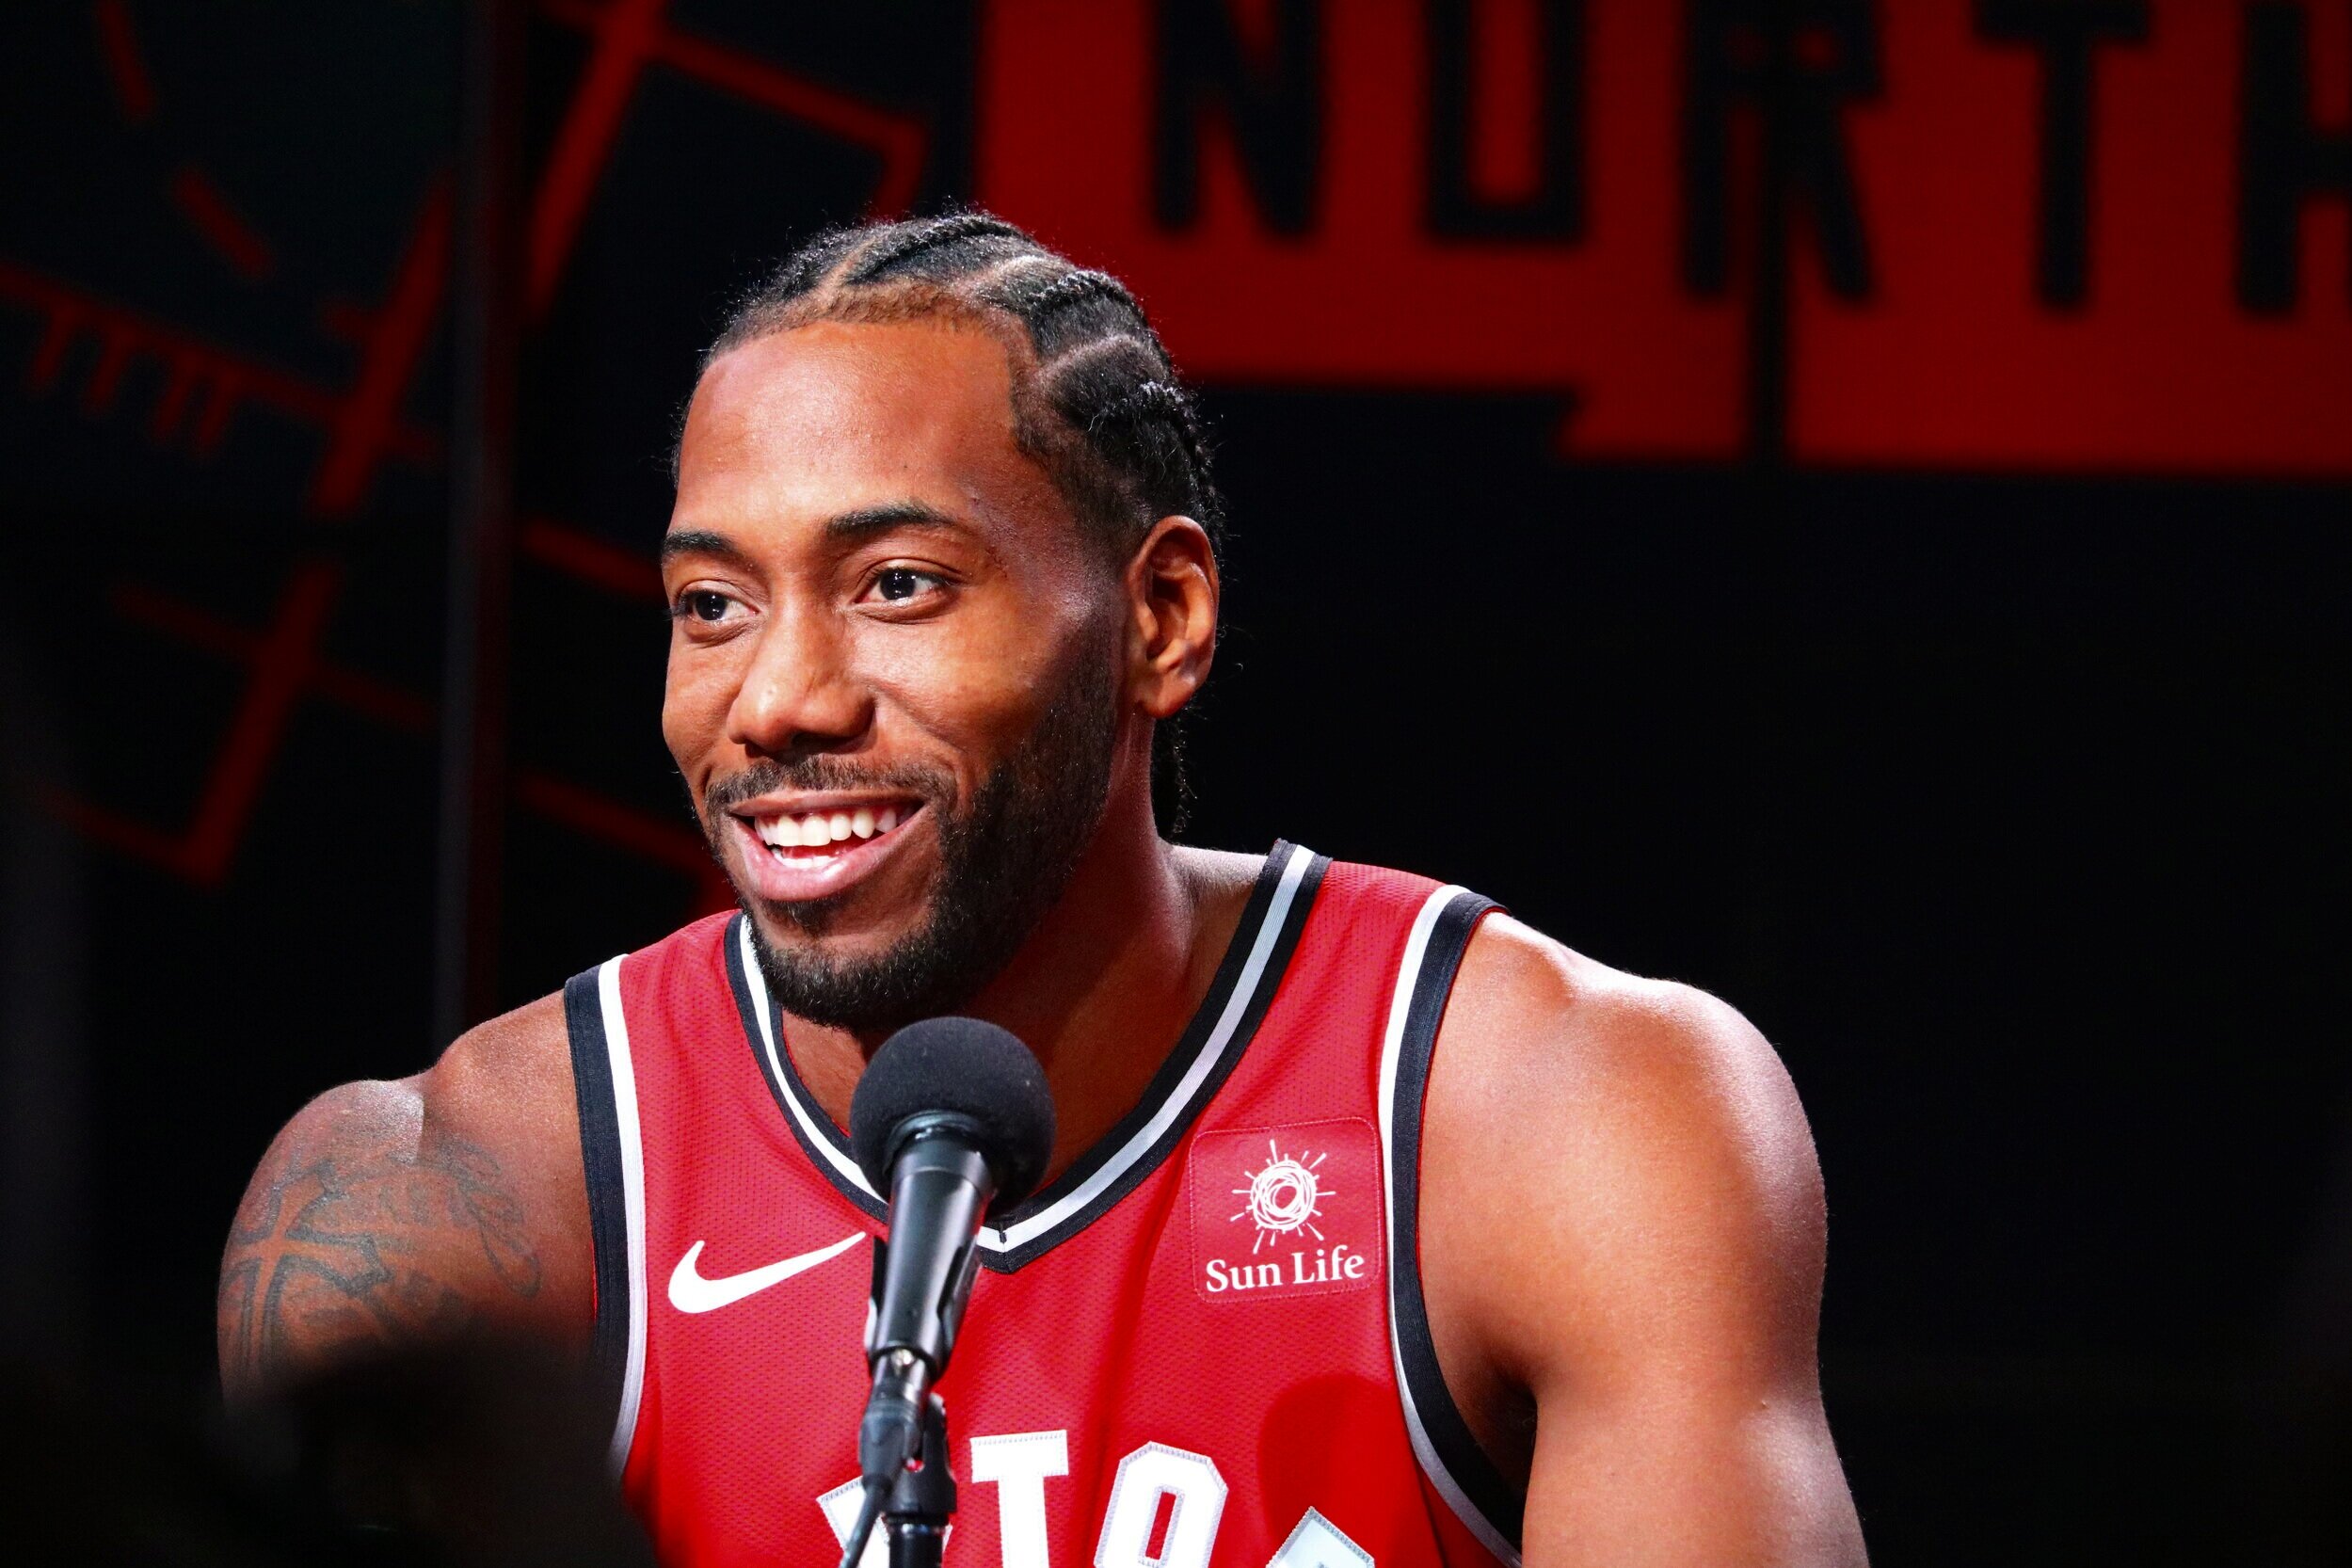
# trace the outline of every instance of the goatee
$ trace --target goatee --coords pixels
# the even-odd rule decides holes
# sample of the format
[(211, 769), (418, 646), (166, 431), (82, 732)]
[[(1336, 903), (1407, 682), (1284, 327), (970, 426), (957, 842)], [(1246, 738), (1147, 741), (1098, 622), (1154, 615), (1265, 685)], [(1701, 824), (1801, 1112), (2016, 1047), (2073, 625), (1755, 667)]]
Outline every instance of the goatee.
[[(1000, 972), (1064, 892), (1106, 808), (1116, 744), (1115, 671), (1110, 649), (1088, 647), (1070, 661), (1038, 722), (1009, 757), (984, 777), (963, 810), (954, 810), (952, 779), (941, 770), (917, 767), (871, 771), (829, 756), (758, 764), (713, 786), (705, 801), (705, 829), (718, 855), (717, 824), (728, 805), (779, 789), (901, 791), (921, 797), (940, 845), (939, 868), (924, 922), (881, 953), (855, 960), (827, 957), (815, 943), (781, 949), (769, 941), (739, 886), (755, 953), (771, 997), (780, 1010), (825, 1026), (875, 1033), (959, 1008)], [(822, 937), (842, 901), (837, 898), (765, 906), (812, 938)]]

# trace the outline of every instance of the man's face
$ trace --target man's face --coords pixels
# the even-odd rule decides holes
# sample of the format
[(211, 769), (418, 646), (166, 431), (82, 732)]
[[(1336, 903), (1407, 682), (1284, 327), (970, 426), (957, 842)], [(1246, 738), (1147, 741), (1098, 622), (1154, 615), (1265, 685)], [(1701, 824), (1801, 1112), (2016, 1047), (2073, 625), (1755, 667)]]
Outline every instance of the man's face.
[(679, 495), (664, 550), (664, 578), (674, 616), (663, 728), (717, 856), (752, 918), (764, 968), (784, 1008), (822, 1022), (875, 1030), (958, 1004), (1001, 966), (1060, 891), (1102, 815), (1119, 728), (1121, 627), (1118, 582), (1048, 477), (1016, 444), (1005, 352), (987, 333), (933, 324), (818, 324), (744, 344), (714, 362), (697, 388), (680, 444)]

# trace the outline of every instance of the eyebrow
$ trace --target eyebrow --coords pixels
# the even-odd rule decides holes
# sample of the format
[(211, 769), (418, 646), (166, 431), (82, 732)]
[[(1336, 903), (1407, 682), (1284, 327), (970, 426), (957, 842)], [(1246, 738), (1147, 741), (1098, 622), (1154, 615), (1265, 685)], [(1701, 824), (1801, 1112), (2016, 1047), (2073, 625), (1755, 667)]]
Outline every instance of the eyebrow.
[(858, 509), (832, 517), (825, 524), (826, 536), (839, 540), (854, 539), (900, 528), (962, 530), (968, 526), (960, 518), (919, 500), (907, 499)]
[[(906, 499), (849, 511), (829, 518), (824, 527), (827, 538), (838, 541), (854, 540), (901, 528), (966, 530), (968, 525), (952, 514), (920, 501)], [(710, 529), (688, 528), (670, 531), (662, 539), (658, 557), (664, 566), (683, 555), (710, 555), (739, 562), (749, 562), (750, 553), (728, 536)]]
[(747, 553), (728, 536), (707, 529), (681, 529), (666, 533), (661, 541), (659, 558), (664, 567), (679, 556), (693, 554), (713, 555), (738, 561), (748, 560)]

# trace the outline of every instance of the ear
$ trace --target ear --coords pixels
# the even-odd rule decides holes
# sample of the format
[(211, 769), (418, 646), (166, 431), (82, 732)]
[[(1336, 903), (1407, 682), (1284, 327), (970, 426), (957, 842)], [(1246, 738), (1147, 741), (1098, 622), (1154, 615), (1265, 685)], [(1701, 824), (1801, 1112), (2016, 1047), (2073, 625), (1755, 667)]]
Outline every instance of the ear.
[(1205, 529), (1192, 519), (1178, 515), (1162, 518), (1154, 525), (1127, 566), (1125, 584), (1130, 614), (1130, 681), (1133, 699), (1156, 722), (1172, 717), (1189, 702), (1206, 679), (1213, 659), (1221, 587), (1213, 550)]

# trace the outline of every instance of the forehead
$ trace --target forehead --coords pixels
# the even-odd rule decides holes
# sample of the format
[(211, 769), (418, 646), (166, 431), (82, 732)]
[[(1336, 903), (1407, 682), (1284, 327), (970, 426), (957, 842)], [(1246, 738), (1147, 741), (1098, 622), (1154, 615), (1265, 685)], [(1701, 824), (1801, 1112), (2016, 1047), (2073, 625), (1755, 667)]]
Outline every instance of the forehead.
[(678, 519), (700, 524), (746, 517), (817, 519), (890, 502), (917, 500), (983, 521), (1040, 512), (1067, 520), (1049, 478), (1018, 448), (1012, 400), (1012, 370), (1004, 346), (976, 326), (927, 321), (888, 324), (819, 322), (765, 336), (729, 350), (708, 368), (694, 395), (680, 446)]

